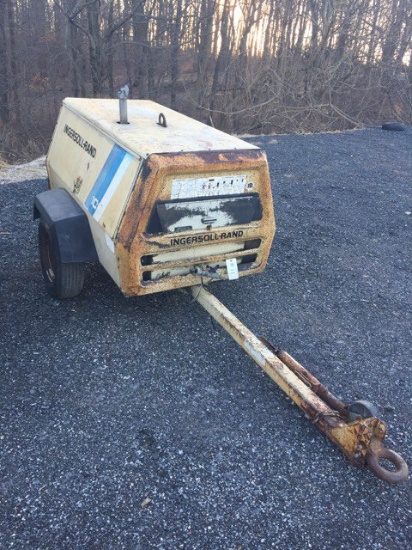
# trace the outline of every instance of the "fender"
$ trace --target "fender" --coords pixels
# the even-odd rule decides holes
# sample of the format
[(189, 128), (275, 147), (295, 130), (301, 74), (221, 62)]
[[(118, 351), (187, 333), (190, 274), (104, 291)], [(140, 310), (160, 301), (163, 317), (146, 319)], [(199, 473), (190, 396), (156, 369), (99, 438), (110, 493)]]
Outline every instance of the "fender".
[(60, 188), (45, 191), (39, 194), (35, 198), (33, 208), (33, 218), (36, 219), (40, 218), (45, 224), (49, 230), (54, 253), (61, 263), (70, 263), (93, 262), (98, 260), (98, 257), (88, 219), (85, 213), (69, 194), (68, 192)]

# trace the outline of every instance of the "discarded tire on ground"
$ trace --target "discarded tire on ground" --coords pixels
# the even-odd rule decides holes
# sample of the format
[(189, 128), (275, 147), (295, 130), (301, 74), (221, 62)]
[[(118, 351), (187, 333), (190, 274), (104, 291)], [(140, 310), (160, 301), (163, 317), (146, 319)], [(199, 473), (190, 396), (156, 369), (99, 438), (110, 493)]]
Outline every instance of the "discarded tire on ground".
[(395, 131), (403, 131), (407, 129), (407, 127), (404, 123), (400, 122), (388, 122), (382, 124), (382, 129), (386, 130)]

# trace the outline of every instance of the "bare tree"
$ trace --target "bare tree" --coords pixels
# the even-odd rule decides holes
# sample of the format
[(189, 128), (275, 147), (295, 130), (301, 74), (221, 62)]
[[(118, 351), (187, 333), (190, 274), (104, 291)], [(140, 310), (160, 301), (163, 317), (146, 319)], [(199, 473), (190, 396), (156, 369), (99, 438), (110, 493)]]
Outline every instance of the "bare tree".
[(61, 99), (65, 96), (115, 96), (117, 87), (128, 81), (133, 97), (152, 98), (229, 131), (308, 131), (343, 128), (377, 123), (387, 117), (410, 121), (412, 116), (412, 5), (409, 0), (69, 0), (0, 0), (0, 137), (3, 151), (10, 155), (35, 154), (46, 147)]
[(8, 21), (8, 10), (9, 8), (7, 0), (0, 0), (0, 126), (8, 122), (10, 114), (9, 107), (9, 71), (7, 59), (9, 48), (8, 40), (9, 36)]

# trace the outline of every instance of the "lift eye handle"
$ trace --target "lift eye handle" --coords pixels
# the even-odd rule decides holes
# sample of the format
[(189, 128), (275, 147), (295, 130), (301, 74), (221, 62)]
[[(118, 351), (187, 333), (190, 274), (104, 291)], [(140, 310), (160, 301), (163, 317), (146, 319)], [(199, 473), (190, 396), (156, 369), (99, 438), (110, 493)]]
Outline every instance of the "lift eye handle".
[(166, 118), (164, 114), (160, 112), (157, 124), (160, 126), (165, 127), (166, 129), (167, 125)]

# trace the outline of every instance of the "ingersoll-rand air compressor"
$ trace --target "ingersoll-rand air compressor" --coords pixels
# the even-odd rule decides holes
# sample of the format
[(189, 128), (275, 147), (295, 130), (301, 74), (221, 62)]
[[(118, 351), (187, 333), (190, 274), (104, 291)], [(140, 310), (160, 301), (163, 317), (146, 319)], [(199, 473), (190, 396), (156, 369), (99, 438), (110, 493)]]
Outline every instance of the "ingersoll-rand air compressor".
[(86, 263), (99, 261), (126, 297), (188, 287), (193, 296), (242, 347), (249, 355), (326, 434), (356, 466), (367, 466), (382, 479), (398, 484), (408, 476), (408, 467), (401, 456), (382, 445), (387, 427), (377, 416), (373, 405), (366, 401), (358, 401), (346, 406), (290, 355), (253, 334), (219, 301), (206, 289), (206, 283), (257, 274), (266, 266), (275, 230), (270, 178), (265, 153), (257, 147), (153, 102), (144, 100), (127, 100), (125, 90), (121, 90), (119, 100), (67, 98), (63, 102), (47, 157), (49, 189), (34, 197), (34, 217), (39, 219), (39, 246), (41, 266), (48, 291), (55, 299), (72, 298), (82, 291)]

